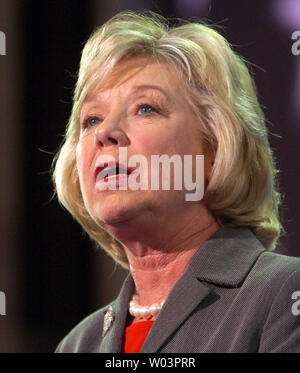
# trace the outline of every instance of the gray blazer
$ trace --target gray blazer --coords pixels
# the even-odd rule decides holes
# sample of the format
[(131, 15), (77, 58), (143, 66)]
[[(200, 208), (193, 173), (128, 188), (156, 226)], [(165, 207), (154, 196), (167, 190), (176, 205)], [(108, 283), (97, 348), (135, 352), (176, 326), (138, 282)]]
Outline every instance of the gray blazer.
[[(300, 291), (300, 258), (294, 258), (268, 252), (251, 232), (246, 228), (236, 228), (222, 227), (202, 246), (193, 258), (185, 272), (177, 282), (165, 302), (142, 347), (141, 352), (152, 353), (186, 353), (209, 352), (219, 353), (229, 352), (233, 353), (276, 352), (300, 352), (300, 302), (293, 292)], [(75, 327), (61, 342), (55, 352), (106, 352), (115, 353), (122, 352), (123, 338), (127, 315), (128, 303), (132, 293), (133, 281), (129, 273), (117, 299), (107, 306), (90, 315)], [(103, 337), (103, 326), (105, 313), (107, 330)]]

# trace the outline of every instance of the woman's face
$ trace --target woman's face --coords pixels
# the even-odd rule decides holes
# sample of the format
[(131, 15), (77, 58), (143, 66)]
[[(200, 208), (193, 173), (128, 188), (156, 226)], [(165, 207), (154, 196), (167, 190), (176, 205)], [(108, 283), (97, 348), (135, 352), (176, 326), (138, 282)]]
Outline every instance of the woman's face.
[[(180, 214), (182, 209), (187, 208), (190, 204), (203, 202), (191, 202), (185, 200), (186, 190), (172, 190), (151, 190), (151, 155), (166, 155), (170, 157), (175, 154), (180, 156), (193, 155), (193, 173), (195, 178), (195, 155), (204, 155), (205, 175), (209, 170), (211, 159), (205, 152), (199, 129), (199, 120), (192, 111), (187, 101), (187, 95), (177, 76), (176, 71), (166, 63), (158, 63), (145, 58), (132, 58), (118, 64), (104, 86), (94, 94), (88, 96), (83, 105), (80, 116), (81, 130), (80, 138), (76, 150), (76, 161), (83, 201), (91, 217), (99, 224), (104, 227), (137, 218), (149, 220), (156, 216)], [(118, 180), (116, 190), (103, 190), (99, 187), (98, 164), (100, 155), (112, 155), (117, 162), (119, 158), (119, 150), (126, 147), (128, 160), (132, 155), (142, 155), (148, 162), (148, 176), (141, 170), (141, 178), (148, 177), (150, 187), (146, 190), (118, 190)], [(129, 176), (121, 175), (120, 180), (124, 179)]]

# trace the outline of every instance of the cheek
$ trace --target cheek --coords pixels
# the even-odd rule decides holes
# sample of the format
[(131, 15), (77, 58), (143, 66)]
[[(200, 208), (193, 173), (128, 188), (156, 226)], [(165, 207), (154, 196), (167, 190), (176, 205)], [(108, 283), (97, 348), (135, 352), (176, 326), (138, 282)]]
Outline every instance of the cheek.
[(164, 128), (159, 127), (151, 129), (153, 130), (149, 131), (144, 131), (134, 133), (134, 141), (136, 153), (147, 155), (173, 154), (176, 148), (177, 136), (176, 131), (172, 128)]
[(85, 177), (90, 169), (91, 159), (92, 161), (91, 147), (89, 147), (87, 141), (83, 141), (86, 140), (86, 139), (82, 140), (80, 140), (76, 148), (76, 164), (78, 172), (79, 178), (81, 185), (85, 178)]
[(83, 151), (81, 143), (78, 143), (76, 149), (76, 164), (78, 172), (79, 178), (81, 179), (82, 170), (83, 156)]

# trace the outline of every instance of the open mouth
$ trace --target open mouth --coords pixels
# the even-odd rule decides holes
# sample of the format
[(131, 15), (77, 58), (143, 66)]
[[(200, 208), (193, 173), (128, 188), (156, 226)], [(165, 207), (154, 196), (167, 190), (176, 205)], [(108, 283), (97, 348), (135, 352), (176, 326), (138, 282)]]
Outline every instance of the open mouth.
[(121, 175), (124, 175), (129, 176), (133, 169), (128, 168), (122, 165), (121, 166), (118, 162), (116, 163), (111, 163), (113, 164), (108, 163), (104, 163), (104, 165), (96, 168), (95, 172), (95, 176), (96, 182), (101, 181), (107, 181), (112, 178), (117, 178)]

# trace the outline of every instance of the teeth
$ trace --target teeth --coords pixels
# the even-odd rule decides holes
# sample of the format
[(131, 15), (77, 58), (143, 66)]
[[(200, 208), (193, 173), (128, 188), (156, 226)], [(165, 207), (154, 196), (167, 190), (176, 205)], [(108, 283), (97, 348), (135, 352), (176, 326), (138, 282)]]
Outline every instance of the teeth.
[(108, 168), (103, 169), (99, 174), (98, 177), (100, 177), (100, 179), (105, 179), (112, 175), (121, 174), (126, 174), (128, 173), (126, 169), (119, 167), (114, 167), (107, 169)]
[(127, 174), (128, 173), (126, 169), (119, 167), (117, 167), (117, 173), (122, 174), (120, 173)]

